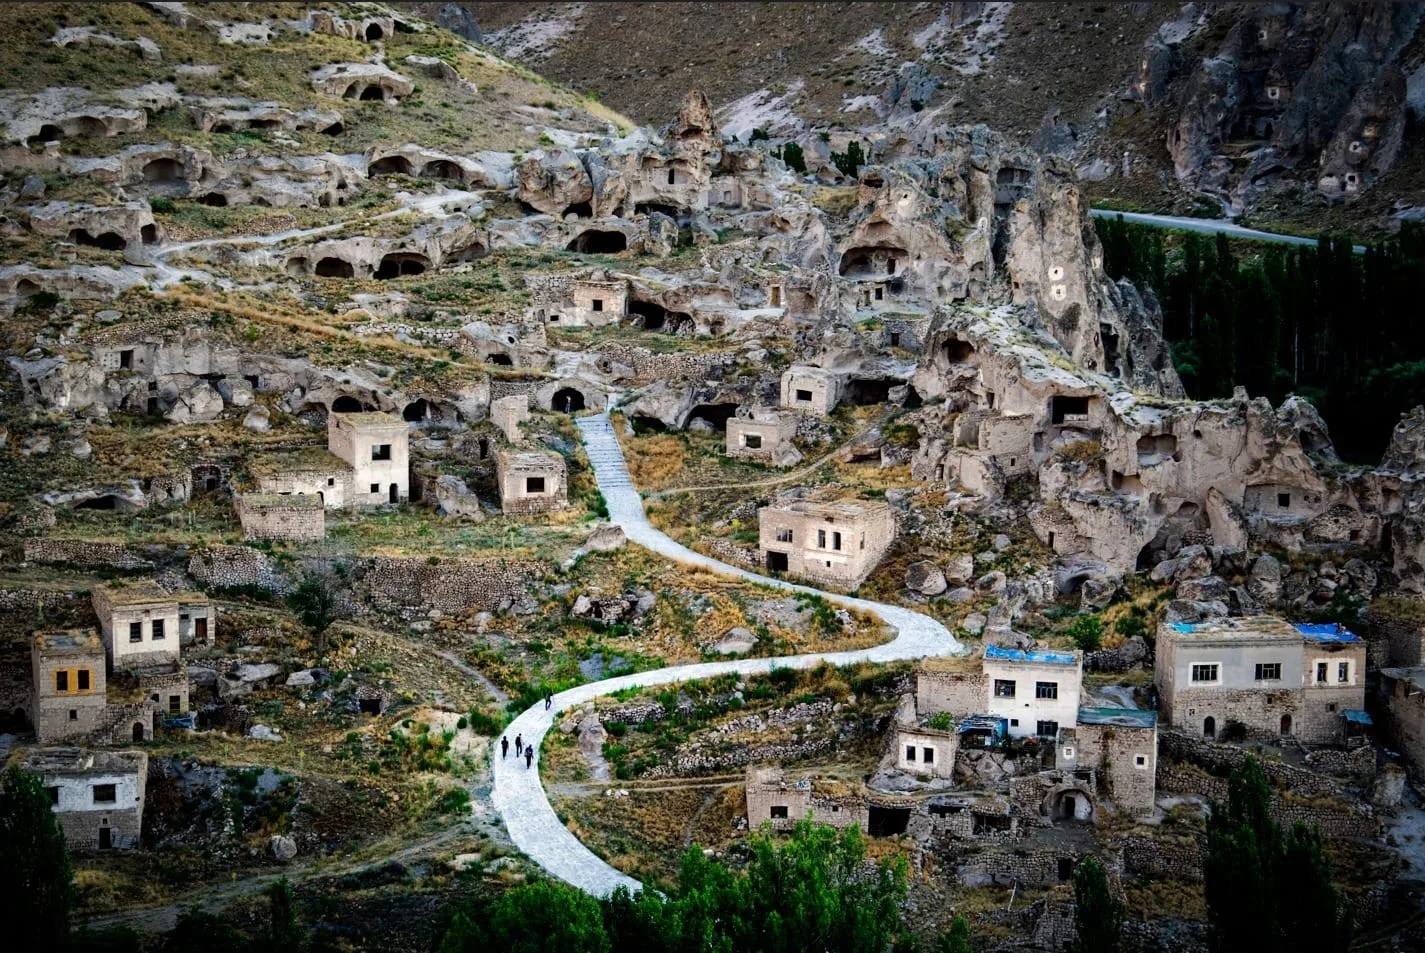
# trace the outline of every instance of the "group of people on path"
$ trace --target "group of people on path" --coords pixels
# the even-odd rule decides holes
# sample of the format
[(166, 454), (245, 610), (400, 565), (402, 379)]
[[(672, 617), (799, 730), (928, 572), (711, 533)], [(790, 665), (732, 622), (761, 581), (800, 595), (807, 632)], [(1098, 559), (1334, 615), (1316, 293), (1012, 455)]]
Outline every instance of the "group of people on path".
[[(527, 745), (523, 742), (522, 735), (517, 734), (514, 744), (517, 759), (523, 756), (526, 762), (526, 769), (531, 768), (534, 755), (533, 744)], [(501, 745), (502, 759), (507, 757), (510, 744), (507, 736), (502, 736)], [(549, 710), (552, 706), (552, 693), (547, 691), (545, 695), (545, 709)]]

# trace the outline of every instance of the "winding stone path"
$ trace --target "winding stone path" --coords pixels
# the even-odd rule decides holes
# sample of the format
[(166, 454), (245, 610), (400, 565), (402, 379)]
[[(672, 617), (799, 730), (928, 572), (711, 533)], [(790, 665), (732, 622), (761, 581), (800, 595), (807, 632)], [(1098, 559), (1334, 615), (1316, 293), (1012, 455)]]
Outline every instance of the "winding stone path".
[[(508, 727), (507, 736), (512, 743), (517, 735), (538, 748), (559, 713), (622, 689), (694, 681), (726, 673), (748, 675), (766, 673), (775, 667), (808, 668), (826, 661), (841, 666), (862, 661), (886, 662), (960, 653), (965, 649), (941, 623), (907, 608), (833, 594), (752, 573), (696, 553), (654, 528), (645, 516), (641, 499), (629, 477), (623, 455), (606, 412), (577, 420), (599, 487), (607, 502), (611, 521), (622, 527), (629, 540), (671, 560), (786, 591), (819, 594), (834, 603), (873, 614), (898, 632), (894, 641), (862, 650), (772, 658), (751, 658), (677, 666), (584, 684), (554, 696), (551, 710), (539, 704), (519, 715)], [(498, 745), (492, 746), (493, 802), (516, 846), (549, 873), (595, 896), (606, 896), (622, 885), (637, 891), (641, 883), (612, 868), (576, 839), (557, 817), (540, 782), (537, 766), (526, 770), (523, 758), (499, 758)]]

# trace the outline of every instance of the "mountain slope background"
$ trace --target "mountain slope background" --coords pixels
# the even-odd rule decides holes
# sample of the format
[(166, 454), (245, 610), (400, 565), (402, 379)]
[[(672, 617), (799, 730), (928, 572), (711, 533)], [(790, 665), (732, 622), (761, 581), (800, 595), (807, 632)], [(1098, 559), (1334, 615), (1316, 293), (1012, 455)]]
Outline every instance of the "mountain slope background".
[(477, 20), (484, 42), (549, 77), (591, 93), (638, 121), (657, 121), (661, 104), (695, 86), (709, 94), (726, 129), (746, 137), (755, 127), (782, 138), (893, 137), (927, 122), (984, 122), (1017, 141), (1072, 158), (1095, 202), (1125, 208), (1207, 215), (1235, 214), (1265, 227), (1302, 232), (1393, 233), (1401, 220), (1425, 213), (1425, 168), (1419, 117), (1425, 107), (1425, 40), (1421, 4), (1355, 5), (1342, 4), (710, 3), (417, 4), (467, 12)]

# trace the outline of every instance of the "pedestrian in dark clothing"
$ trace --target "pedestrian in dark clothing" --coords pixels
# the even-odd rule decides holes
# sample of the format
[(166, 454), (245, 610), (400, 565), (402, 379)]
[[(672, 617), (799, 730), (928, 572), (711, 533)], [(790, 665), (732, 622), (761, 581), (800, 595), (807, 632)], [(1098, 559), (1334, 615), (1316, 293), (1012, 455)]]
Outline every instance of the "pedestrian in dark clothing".
[(545, 699), (545, 707), (548, 711), (552, 706), (552, 693), (548, 692), (547, 691)]
[(521, 756), (523, 749), (522, 735), (517, 735), (515, 742), (515, 748), (517, 757)]
[(528, 745), (525, 749), (526, 766), (528, 770), (532, 766), (533, 752), (533, 747)]
[(506, 757), (508, 752), (509, 744), (507, 736), (502, 736), (501, 742), (502, 752), (502, 759)]

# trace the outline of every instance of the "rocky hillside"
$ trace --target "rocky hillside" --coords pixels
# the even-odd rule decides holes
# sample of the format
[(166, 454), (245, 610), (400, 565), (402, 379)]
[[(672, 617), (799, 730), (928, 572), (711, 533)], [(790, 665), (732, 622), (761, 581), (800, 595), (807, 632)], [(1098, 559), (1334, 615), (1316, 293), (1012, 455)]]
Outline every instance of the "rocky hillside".
[(1095, 200), (1133, 208), (1206, 214), (1246, 214), (1262, 224), (1312, 232), (1323, 227), (1390, 230), (1397, 217), (1420, 214), (1425, 202), (1417, 122), (1425, 105), (1425, 43), (1420, 4), (1361, 5), (908, 3), (904, 4), (564, 4), (482, 3), (472, 9), (488, 44), (645, 122), (659, 116), (660, 104), (691, 84), (708, 91), (727, 130), (746, 137), (754, 127), (814, 142), (818, 133), (858, 133), (873, 142), (902, 130), (944, 122), (989, 122), (1012, 139), (1073, 158)]

